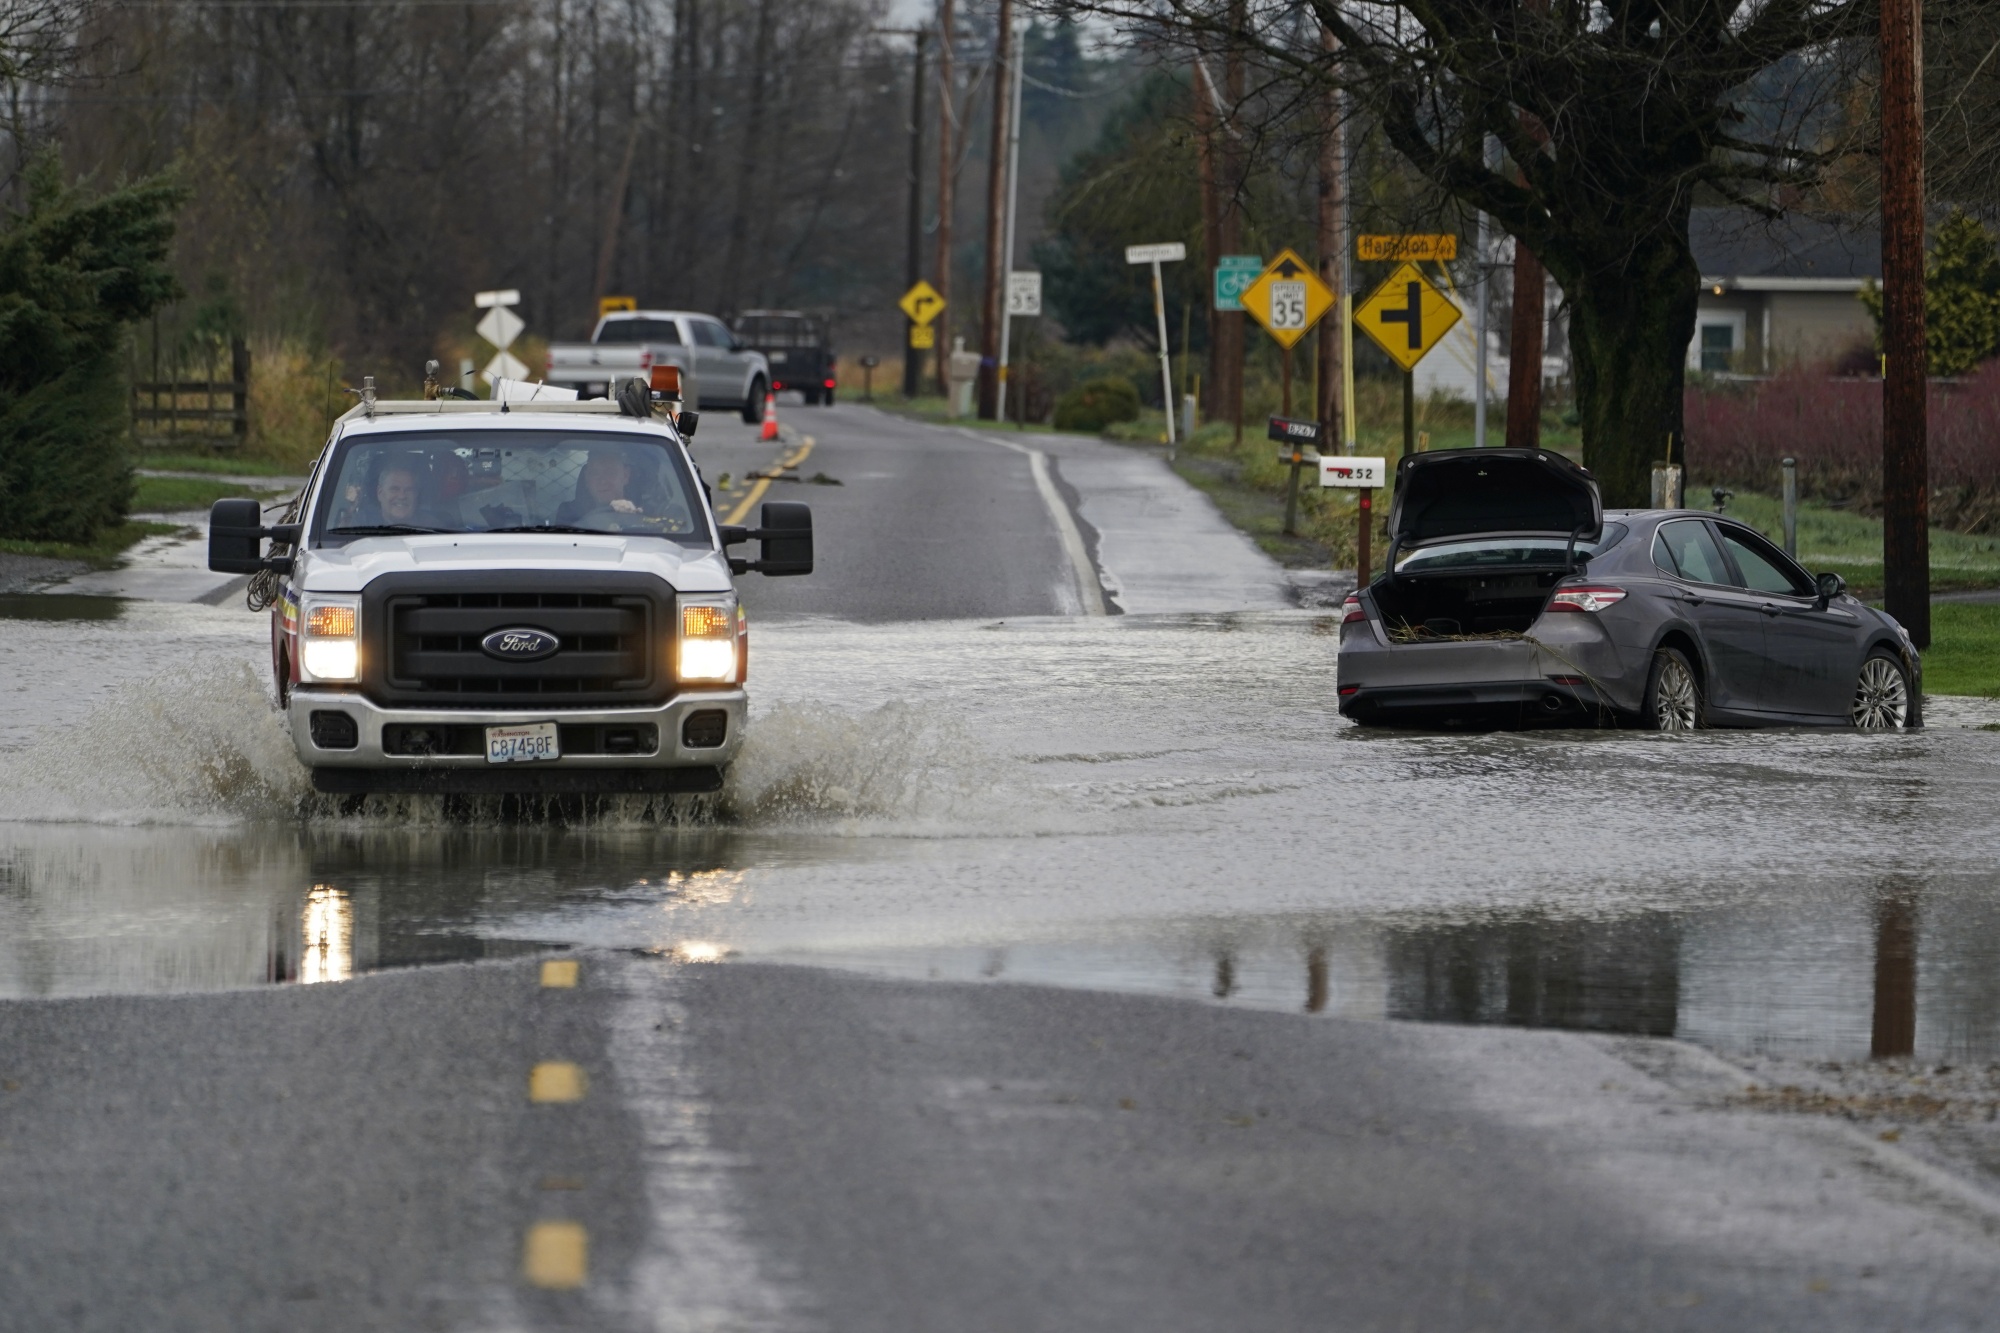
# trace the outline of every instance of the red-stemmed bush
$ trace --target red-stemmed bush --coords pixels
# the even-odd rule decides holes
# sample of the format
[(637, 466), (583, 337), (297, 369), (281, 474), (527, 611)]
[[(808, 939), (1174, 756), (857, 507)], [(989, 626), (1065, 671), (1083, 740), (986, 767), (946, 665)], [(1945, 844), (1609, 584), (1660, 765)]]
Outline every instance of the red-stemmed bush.
[[(1782, 459), (1796, 458), (1802, 494), (1878, 513), (1881, 499), (1881, 380), (1833, 376), (1823, 368), (1787, 371), (1764, 381), (1689, 387), (1685, 394), (1686, 462), (1690, 486), (1720, 484), (1769, 493), (1780, 489)], [(2000, 529), (2000, 361), (1989, 361), (1970, 377), (1931, 381), (1929, 396), (1929, 473), (1933, 523), (1974, 533)]]

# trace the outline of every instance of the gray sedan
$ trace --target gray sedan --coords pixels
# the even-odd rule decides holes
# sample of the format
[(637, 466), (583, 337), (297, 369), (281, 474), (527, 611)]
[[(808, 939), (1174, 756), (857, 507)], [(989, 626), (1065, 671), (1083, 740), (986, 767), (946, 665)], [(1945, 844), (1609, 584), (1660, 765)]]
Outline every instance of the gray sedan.
[(1754, 529), (1723, 516), (1696, 511), (1605, 511), (1586, 469), (1540, 449), (1445, 450), (1402, 459), (1390, 519), (1389, 570), (1345, 602), (1337, 669), (1339, 711), (1363, 724), (1433, 726), (1633, 723), (1662, 730), (1783, 724), (1891, 729), (1919, 725), (1921, 667), (1910, 637), (1894, 619), (1848, 595), (1837, 573), (1813, 577)]

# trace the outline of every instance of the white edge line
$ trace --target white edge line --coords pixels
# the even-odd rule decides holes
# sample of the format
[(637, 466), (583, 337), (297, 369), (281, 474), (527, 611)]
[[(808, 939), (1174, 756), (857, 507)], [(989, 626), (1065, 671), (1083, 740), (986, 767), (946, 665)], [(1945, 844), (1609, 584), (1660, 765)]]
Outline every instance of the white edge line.
[(1034, 482), (1053, 520), (1076, 583), (1083, 616), (1106, 616), (1103, 592), (1096, 569), (1091, 561), (1075, 520), (1049, 474), (1046, 453), (1016, 442), (984, 435), (963, 427), (956, 427), (957, 432), (979, 442), (1008, 448), (1028, 457)]

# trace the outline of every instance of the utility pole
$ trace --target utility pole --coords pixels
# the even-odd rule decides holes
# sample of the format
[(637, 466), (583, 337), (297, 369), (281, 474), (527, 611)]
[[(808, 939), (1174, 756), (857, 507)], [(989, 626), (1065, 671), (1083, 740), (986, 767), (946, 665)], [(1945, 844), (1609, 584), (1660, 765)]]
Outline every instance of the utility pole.
[[(1217, 117), (1222, 133), (1219, 143), (1219, 203), (1218, 234), (1219, 254), (1237, 254), (1241, 244), (1241, 213), (1237, 198), (1243, 178), (1242, 155), (1231, 120), (1244, 98), (1245, 71), (1239, 34), (1247, 23), (1247, 0), (1232, 0), (1228, 12), (1228, 35), (1224, 71), (1224, 103)], [(1234, 445), (1241, 446), (1244, 402), (1244, 363), (1246, 352), (1246, 316), (1240, 310), (1221, 314), (1218, 340), (1214, 352), (1216, 373), (1222, 387), (1217, 406), (1235, 423)]]
[[(1002, 245), (1003, 288), (1011, 288), (1012, 262), (1014, 256), (1023, 88), (1027, 23), (1022, 23), (1015, 39), (1007, 169), (1007, 186)], [(1011, 297), (1003, 304), (1000, 335), (996, 417), (1003, 423), (1006, 419), (1011, 326)]]
[(978, 417), (983, 420), (994, 420), (998, 403), (998, 364), (1001, 302), (1005, 280), (1006, 258), (1002, 252), (1005, 203), (1005, 154), (1009, 115), (1005, 75), (1010, 71), (1013, 12), (1012, 0), (1000, 0), (995, 37), (991, 133), (989, 145), (985, 286), (982, 295), (980, 364), (978, 380)]
[(1545, 277), (1543, 267), (1524, 240), (1516, 238), (1515, 247), (1506, 443), (1509, 448), (1536, 448), (1539, 444), (1545, 316)]
[(936, 340), (936, 374), (940, 394), (950, 397), (948, 349), (950, 341), (952, 270), (952, 233), (957, 142), (954, 78), (954, 51), (955, 17), (953, 0), (939, 0), (939, 157), (937, 199), (938, 214), (934, 286), (944, 304)]
[[(1322, 94), (1322, 134), (1317, 171), (1318, 264), (1321, 278), (1336, 294), (1345, 292), (1344, 261), (1347, 245), (1342, 226), (1345, 142), (1338, 94), (1330, 88)], [(1316, 415), (1321, 425), (1321, 439), (1329, 443), (1340, 437), (1340, 422), (1348, 406), (1341, 397), (1343, 349), (1340, 331), (1323, 319), (1317, 333), (1318, 363)], [(1321, 27), (1321, 44), (1331, 64), (1338, 45), (1330, 30)], [(1332, 320), (1339, 320), (1343, 312), (1338, 302)]]
[(1928, 547), (1927, 360), (1924, 291), (1924, 143), (1922, 117), (1922, 0), (1880, 0), (1883, 322), (1884, 369), (1883, 435), (1885, 605), (1920, 648), (1929, 646), (1931, 619)]
[[(1203, 232), (1204, 263), (1212, 276), (1225, 252), (1221, 246), (1220, 203), (1217, 194), (1217, 143), (1219, 99), (1208, 74), (1205, 55), (1198, 49), (1194, 60), (1193, 105)], [(1226, 390), (1219, 351), (1224, 313), (1215, 308), (1212, 290), (1205, 317), (1210, 371), (1203, 386), (1207, 400), (1201, 405), (1205, 415), (1214, 421), (1234, 418), (1226, 409)]]
[[(917, 28), (914, 32), (913, 98), (909, 131), (908, 195), (906, 225), (906, 291), (921, 279), (920, 246), (921, 239), (922, 155), (924, 119), (925, 59), (927, 32)], [(912, 337), (905, 339), (903, 393), (906, 398), (915, 398), (919, 391), (923, 358)]]

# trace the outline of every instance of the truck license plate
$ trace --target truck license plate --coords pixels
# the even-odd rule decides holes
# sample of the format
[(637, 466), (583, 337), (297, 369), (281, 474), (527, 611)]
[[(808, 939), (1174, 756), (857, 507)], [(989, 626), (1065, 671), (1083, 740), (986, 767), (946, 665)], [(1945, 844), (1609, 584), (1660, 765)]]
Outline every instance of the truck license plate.
[(496, 726), (485, 728), (489, 763), (528, 762), (554, 760), (560, 757), (557, 728), (555, 721), (511, 726)]

